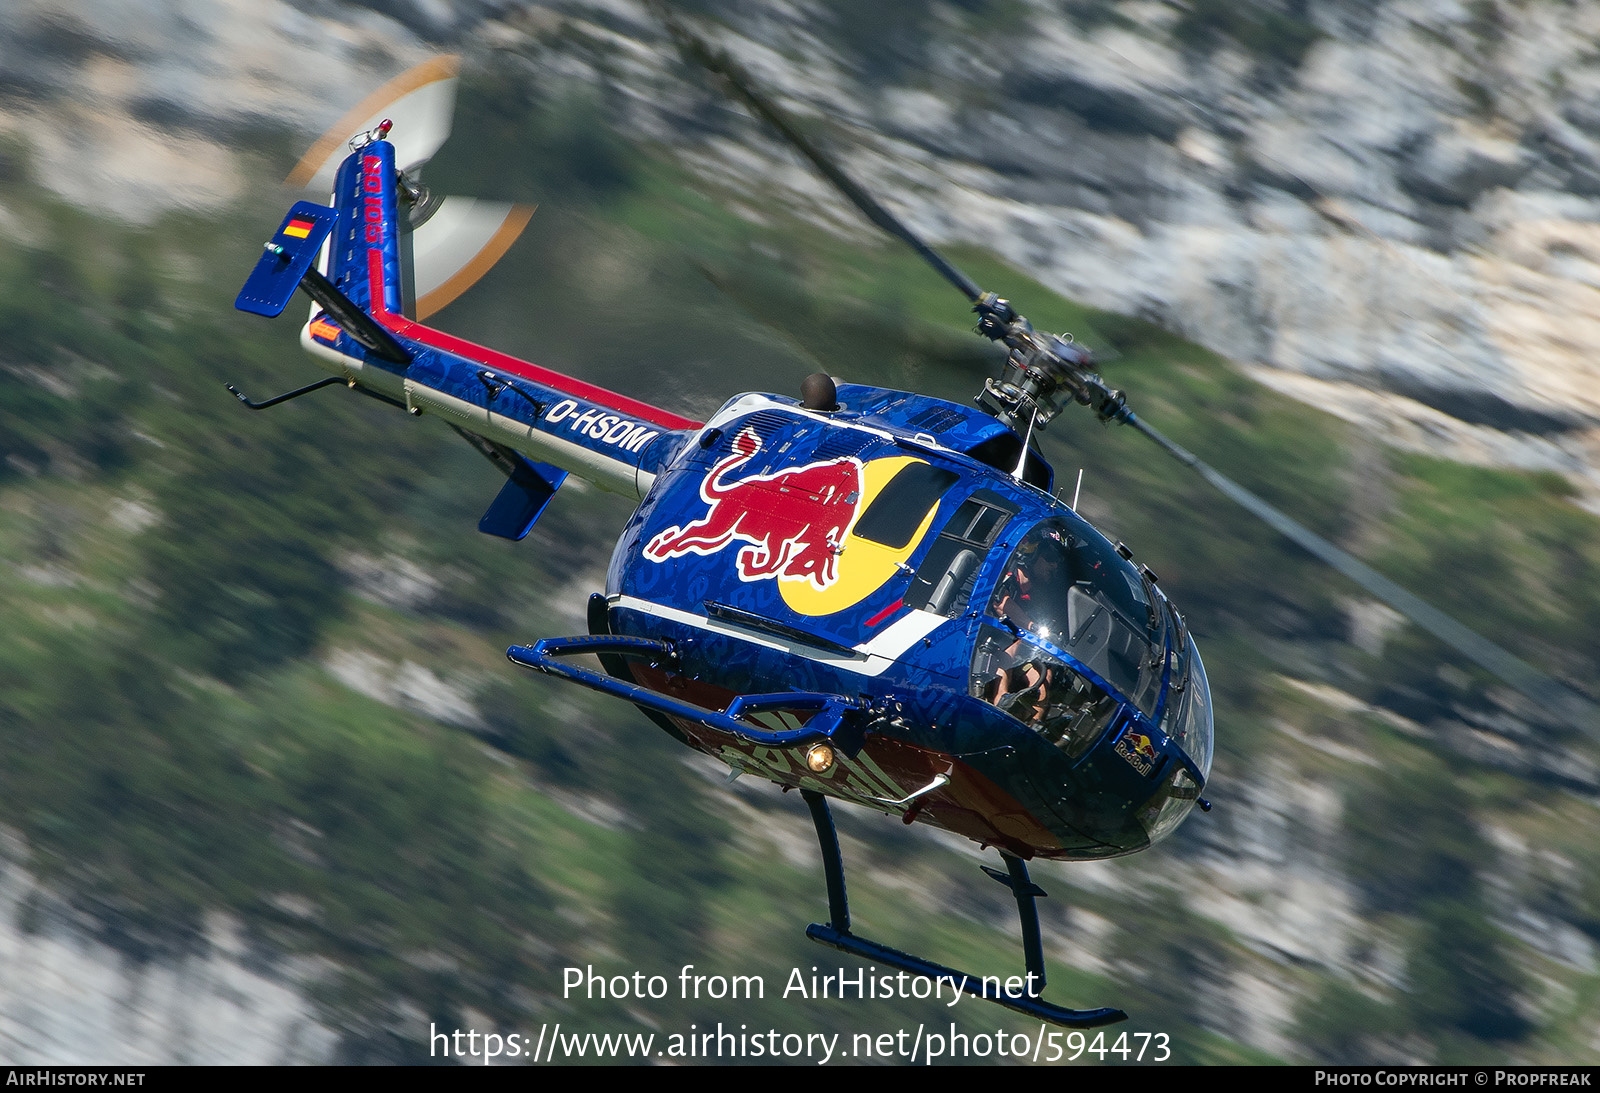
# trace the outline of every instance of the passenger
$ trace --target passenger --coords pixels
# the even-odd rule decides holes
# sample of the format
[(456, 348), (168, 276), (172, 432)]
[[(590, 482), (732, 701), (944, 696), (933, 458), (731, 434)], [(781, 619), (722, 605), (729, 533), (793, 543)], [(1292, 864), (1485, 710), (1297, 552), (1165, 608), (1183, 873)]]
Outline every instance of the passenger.
[(1053, 667), (1040, 660), (1030, 660), (1010, 667), (998, 669), (985, 688), (984, 700), (1027, 724), (1040, 725), (1050, 704), (1050, 691), (1054, 673)]

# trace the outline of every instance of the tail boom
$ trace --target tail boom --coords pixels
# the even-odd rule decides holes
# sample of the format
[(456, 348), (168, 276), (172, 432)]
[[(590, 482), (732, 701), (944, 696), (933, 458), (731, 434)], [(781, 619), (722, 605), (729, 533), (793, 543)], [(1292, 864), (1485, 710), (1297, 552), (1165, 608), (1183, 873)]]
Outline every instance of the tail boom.
[(314, 356), (345, 378), (405, 407), (414, 414), (435, 413), (452, 424), (566, 470), (611, 491), (642, 499), (660, 468), (701, 423), (463, 339), (405, 317), (397, 231), (397, 190), (393, 146), (377, 139), (352, 153), (339, 168), (334, 197), (339, 221), (329, 239), (329, 280), (345, 298), (407, 350), (409, 361), (391, 360), (362, 344), (327, 308), (317, 313), (302, 331), (302, 345)]

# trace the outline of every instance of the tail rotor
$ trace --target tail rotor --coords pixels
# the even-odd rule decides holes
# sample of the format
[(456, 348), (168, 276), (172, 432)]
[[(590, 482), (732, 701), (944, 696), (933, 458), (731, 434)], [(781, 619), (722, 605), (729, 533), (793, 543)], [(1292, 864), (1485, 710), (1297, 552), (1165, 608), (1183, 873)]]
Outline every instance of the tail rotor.
[(424, 321), (470, 288), (504, 255), (526, 227), (536, 206), (462, 196), (434, 194), (422, 181), (423, 169), (450, 136), (460, 71), (460, 57), (445, 54), (421, 63), (390, 81), (348, 112), (313, 145), (286, 178), (287, 185), (313, 191), (322, 198), (334, 188), (337, 168), (350, 149), (378, 135), (393, 145), (400, 207), (397, 219), (402, 286), (400, 295), (405, 317)]

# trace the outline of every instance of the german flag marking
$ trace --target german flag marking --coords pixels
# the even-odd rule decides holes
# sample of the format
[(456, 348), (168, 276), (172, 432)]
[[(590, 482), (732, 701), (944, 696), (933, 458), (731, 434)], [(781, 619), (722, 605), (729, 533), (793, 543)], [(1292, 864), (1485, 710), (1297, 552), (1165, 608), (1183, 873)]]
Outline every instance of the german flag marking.
[(308, 237), (315, 226), (313, 221), (297, 217), (292, 219), (283, 229), (283, 234), (294, 237), (303, 239)]

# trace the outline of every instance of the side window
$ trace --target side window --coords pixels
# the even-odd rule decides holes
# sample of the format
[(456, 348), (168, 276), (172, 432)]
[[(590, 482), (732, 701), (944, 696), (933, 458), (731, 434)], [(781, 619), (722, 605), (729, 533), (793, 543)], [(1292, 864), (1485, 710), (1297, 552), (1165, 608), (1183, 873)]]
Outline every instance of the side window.
[(906, 605), (954, 618), (965, 610), (979, 569), (991, 546), (1017, 508), (989, 491), (979, 491), (962, 504), (947, 523), (917, 571), (904, 598)]
[(852, 534), (895, 550), (902, 550), (910, 544), (913, 535), (946, 491), (959, 477), (956, 472), (921, 462), (912, 462), (900, 469), (881, 491), (858, 521)]

